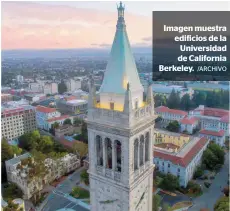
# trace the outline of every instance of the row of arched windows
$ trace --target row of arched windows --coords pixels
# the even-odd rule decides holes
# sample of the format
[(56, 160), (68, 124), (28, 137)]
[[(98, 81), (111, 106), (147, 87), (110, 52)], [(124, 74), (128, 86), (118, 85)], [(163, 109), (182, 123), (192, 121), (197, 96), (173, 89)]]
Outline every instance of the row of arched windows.
[[(119, 140), (115, 140), (114, 143), (114, 148), (113, 148), (111, 139), (109, 138), (105, 138), (104, 141), (104, 143), (101, 136), (97, 135), (96, 138), (96, 147), (97, 161), (97, 165), (104, 166), (109, 169), (113, 169), (117, 171), (121, 171), (121, 152), (122, 154), (121, 147), (121, 143)], [(114, 160), (115, 158), (114, 167), (113, 164), (113, 152), (114, 154)], [(103, 148), (103, 143), (104, 145), (104, 151)], [(105, 160), (104, 157), (104, 152), (105, 154)]]
[(137, 139), (135, 139), (134, 144), (134, 170), (137, 170), (140, 166), (144, 165), (145, 162), (149, 161), (150, 151), (150, 142), (149, 133), (148, 131), (145, 135), (141, 135), (139, 141), (137, 137)]

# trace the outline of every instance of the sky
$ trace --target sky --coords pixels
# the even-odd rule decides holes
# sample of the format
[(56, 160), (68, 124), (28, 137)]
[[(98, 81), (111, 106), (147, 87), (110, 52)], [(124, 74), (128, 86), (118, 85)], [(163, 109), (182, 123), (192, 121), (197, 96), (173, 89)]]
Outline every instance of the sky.
[[(109, 47), (112, 43), (116, 28), (117, 15), (116, 2), (2, 2), (2, 49), (49, 49), (72, 48), (102, 48)], [(151, 20), (151, 9), (148, 8), (148, 4), (143, 4), (140, 2), (127, 2), (126, 4), (125, 18), (130, 41), (133, 46), (150, 46), (151, 44), (152, 25)]]
[[(2, 50), (13, 49), (60, 49), (83, 48), (108, 48), (112, 44), (116, 28), (117, 14), (117, 1), (103, 2), (76, 1), (74, 2), (63, 1), (45, 2), (28, 1), (26, 2), (2, 2), (2, 22), (1, 26), (2, 34)], [(208, 2), (169, 2), (165, 1), (151, 2), (138, 1), (140, 2), (125, 1), (125, 19), (130, 42), (133, 47), (150, 47), (152, 43), (152, 25), (156, 26), (157, 22), (152, 22), (152, 10), (159, 10), (163, 11), (172, 10), (178, 11), (181, 10), (199, 10), (203, 11), (208, 10), (230, 10), (230, 3), (218, 1)]]

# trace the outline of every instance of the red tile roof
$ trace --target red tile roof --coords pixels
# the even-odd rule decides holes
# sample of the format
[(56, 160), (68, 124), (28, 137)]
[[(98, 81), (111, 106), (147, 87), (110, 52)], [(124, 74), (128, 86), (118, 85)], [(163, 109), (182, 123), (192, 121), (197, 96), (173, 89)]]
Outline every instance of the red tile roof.
[(228, 110), (213, 108), (205, 107), (204, 111), (204, 115), (209, 116), (222, 117), (229, 114), (229, 111)]
[(197, 107), (199, 108), (197, 108), (193, 111), (200, 111), (202, 115), (208, 116), (221, 117), (228, 115), (229, 115), (229, 110), (221, 109), (217, 108), (205, 107), (204, 109)]
[(37, 111), (45, 113), (51, 113), (56, 111), (56, 109), (55, 108), (51, 108), (43, 106), (37, 106), (36, 109)]
[(224, 116), (219, 120), (224, 123), (229, 123), (230, 121), (230, 115), (229, 114)]
[(180, 121), (181, 124), (189, 124), (187, 125), (192, 124), (193, 124), (197, 122), (199, 120), (197, 118), (193, 117), (189, 118), (188, 117), (184, 118), (181, 120)]
[(184, 111), (175, 109), (171, 109), (167, 107), (163, 106), (158, 106), (160, 107), (155, 108), (156, 112), (170, 113), (180, 115), (187, 115), (188, 113)]
[(79, 143), (81, 142), (77, 140), (71, 141), (69, 141), (67, 140), (63, 137), (59, 139), (59, 141), (62, 145), (66, 147), (71, 148), (73, 147), (74, 143)]
[(52, 122), (60, 120), (62, 120), (66, 119), (70, 117), (69, 115), (61, 115), (63, 116), (51, 118), (46, 121), (48, 122)]
[(169, 154), (162, 152), (158, 151), (154, 151), (154, 157), (159, 157), (157, 158), (163, 159), (169, 161), (177, 165), (183, 166), (181, 167), (186, 167), (198, 153), (205, 145), (208, 141), (205, 137), (202, 137), (190, 150), (184, 157), (179, 157), (175, 155)]
[(207, 130), (203, 129), (205, 130), (201, 130), (199, 133), (207, 135), (217, 136), (220, 137), (224, 136), (225, 132), (224, 130), (217, 131)]

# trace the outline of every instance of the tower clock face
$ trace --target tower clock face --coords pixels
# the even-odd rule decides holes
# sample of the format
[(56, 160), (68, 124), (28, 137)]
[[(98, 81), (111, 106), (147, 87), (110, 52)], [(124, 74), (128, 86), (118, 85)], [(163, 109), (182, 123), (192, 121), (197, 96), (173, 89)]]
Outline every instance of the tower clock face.
[(143, 210), (143, 206), (142, 208), (143, 203), (145, 200), (148, 193), (148, 189), (149, 189), (147, 185), (145, 186), (143, 186), (138, 189), (140, 190), (138, 190), (136, 195), (137, 195), (135, 203), (134, 208), (136, 211), (140, 211)]

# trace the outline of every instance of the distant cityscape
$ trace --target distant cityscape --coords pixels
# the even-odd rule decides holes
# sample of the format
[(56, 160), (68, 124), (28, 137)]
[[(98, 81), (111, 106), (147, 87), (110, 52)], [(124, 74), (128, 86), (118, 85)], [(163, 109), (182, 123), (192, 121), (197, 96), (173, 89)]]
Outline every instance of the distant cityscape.
[(230, 132), (229, 89), (229, 81), (152, 81), (152, 70), (153, 62), (150, 48), (134, 48), (132, 53), (126, 29), (124, 14), (125, 6), (121, 2), (117, 5), (118, 15), (115, 36), (111, 51), (95, 49), (61, 50), (2, 50), (1, 125), (1, 144), (2, 196), (1, 205), (3, 211), (135, 211), (179, 211), (183, 210), (194, 211), (229, 211), (229, 136)]

